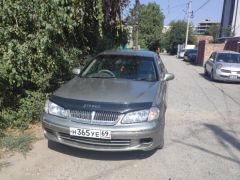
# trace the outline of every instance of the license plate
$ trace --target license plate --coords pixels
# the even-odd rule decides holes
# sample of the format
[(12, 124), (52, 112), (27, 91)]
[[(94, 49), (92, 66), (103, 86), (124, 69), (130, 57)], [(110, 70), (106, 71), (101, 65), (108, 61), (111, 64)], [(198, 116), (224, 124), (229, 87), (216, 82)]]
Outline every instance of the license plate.
[(237, 79), (238, 78), (237, 75), (230, 75), (230, 79)]
[(70, 135), (73, 136), (87, 137), (89, 138), (104, 139), (111, 139), (111, 131), (107, 130), (98, 130), (88, 129), (74, 128), (70, 128)]

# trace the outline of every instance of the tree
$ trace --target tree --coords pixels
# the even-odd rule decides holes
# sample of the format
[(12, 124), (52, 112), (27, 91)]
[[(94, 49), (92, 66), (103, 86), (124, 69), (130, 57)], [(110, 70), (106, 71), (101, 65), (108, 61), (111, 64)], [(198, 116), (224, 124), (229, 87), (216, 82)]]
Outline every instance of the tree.
[[(170, 23), (170, 27), (171, 27), (169, 31), (165, 34), (165, 43), (166, 41), (165, 47), (170, 54), (176, 54), (177, 52), (177, 48), (178, 44), (182, 44), (185, 42), (186, 34), (187, 22), (180, 20), (178, 21), (174, 21)], [(192, 27), (190, 27), (189, 32), (188, 44), (195, 44), (196, 42), (195, 38), (193, 35), (193, 31)]]
[[(141, 48), (149, 48), (153, 46), (157, 41), (160, 45), (161, 44), (162, 38), (162, 32), (163, 26), (164, 16), (160, 9), (160, 6), (154, 2), (153, 3), (149, 3), (146, 5), (142, 4), (131, 10), (131, 14), (137, 13), (137, 20), (138, 40), (139, 44)], [(133, 25), (137, 23), (130, 18), (127, 18), (128, 22), (128, 23)], [(132, 35), (136, 34), (136, 28), (134, 34)]]
[(223, 36), (228, 37), (233, 37), (235, 34), (233, 29), (232, 26), (225, 26), (227, 27), (223, 27), (222, 30)]
[(211, 25), (207, 30), (206, 29), (205, 35), (209, 35), (213, 37), (213, 42), (217, 42), (217, 38), (219, 37), (220, 30), (220, 26), (216, 24)]
[[(37, 120), (42, 112), (44, 101), (48, 93), (50, 93), (71, 77), (71, 70), (76, 64), (83, 63), (80, 59), (85, 55), (92, 53), (97, 53), (100, 49), (96, 48), (102, 45), (104, 51), (106, 47), (103, 40), (107, 37), (111, 42), (109, 48), (115, 47), (121, 44), (123, 33), (121, 14), (123, 9), (129, 0), (93, 0), (89, 1), (77, 0), (20, 0), (5, 0), (0, 2), (0, 120), (7, 123), (12, 126), (18, 126), (30, 121)], [(0, 128), (5, 126), (0, 124)]]

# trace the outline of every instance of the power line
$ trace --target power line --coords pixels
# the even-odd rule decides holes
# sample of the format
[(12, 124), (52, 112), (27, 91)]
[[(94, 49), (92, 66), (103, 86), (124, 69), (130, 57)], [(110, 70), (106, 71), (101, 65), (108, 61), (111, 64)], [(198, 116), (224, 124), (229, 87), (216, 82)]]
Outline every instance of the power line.
[(181, 4), (180, 4), (170, 7), (170, 9), (173, 9), (179, 7), (184, 6), (189, 3), (183, 3)]
[(183, 4), (178, 4), (174, 6), (171, 7), (169, 4), (168, 6), (169, 7), (164, 10), (168, 10), (168, 11), (172, 9), (184, 6), (188, 4), (189, 3), (181, 3)]
[[(168, 0), (168, 7), (165, 9), (162, 10), (165, 11), (167, 14), (168, 12), (168, 15), (174, 14), (169, 11), (172, 9), (178, 8), (184, 6), (185, 6), (189, 3), (183, 3), (177, 4), (173, 6), (170, 6), (170, 0)], [(183, 11), (183, 9), (177, 9), (179, 10), (175, 10), (174, 13), (175, 15), (176, 13), (176, 12), (180, 10)], [(178, 15), (176, 17), (174, 16), (176, 18), (172, 18), (170, 19), (175, 19), (180, 16)]]
[(199, 8), (194, 11), (195, 14), (206, 5), (211, 1), (209, 0), (208, 0), (203, 4), (199, 7)]

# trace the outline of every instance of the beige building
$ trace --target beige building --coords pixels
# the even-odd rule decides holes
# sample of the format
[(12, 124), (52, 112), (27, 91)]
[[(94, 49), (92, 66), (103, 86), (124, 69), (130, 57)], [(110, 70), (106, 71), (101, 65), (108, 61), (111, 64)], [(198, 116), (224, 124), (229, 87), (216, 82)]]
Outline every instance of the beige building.
[(213, 25), (220, 25), (220, 23), (218, 22), (212, 21), (208, 19), (205, 19), (205, 20), (201, 22), (196, 26), (195, 27), (195, 31), (194, 29), (195, 34), (200, 35), (206, 34), (205, 33), (208, 29), (210, 27)]

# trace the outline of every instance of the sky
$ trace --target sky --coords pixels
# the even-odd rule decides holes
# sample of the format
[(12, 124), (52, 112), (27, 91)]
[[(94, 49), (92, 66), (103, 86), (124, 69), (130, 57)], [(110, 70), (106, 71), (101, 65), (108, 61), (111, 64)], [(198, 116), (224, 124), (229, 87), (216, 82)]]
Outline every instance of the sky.
[[(199, 9), (195, 14), (194, 12), (194, 17), (191, 19), (192, 23), (196, 25), (200, 22), (206, 19), (209, 19), (213, 21), (218, 21), (220, 22), (221, 20), (223, 5), (224, 0), (192, 0), (192, 10), (195, 11)], [(181, 20), (187, 17), (186, 16), (187, 2), (190, 0), (155, 0), (156, 3), (160, 5), (160, 7), (163, 12), (165, 16), (165, 20), (164, 24), (167, 25), (172, 21), (175, 20)], [(149, 2), (154, 2), (154, 0), (140, 0), (140, 3), (146, 4)], [(132, 0), (133, 3), (136, 0)], [(199, 8), (203, 5), (205, 5), (201, 8)]]

